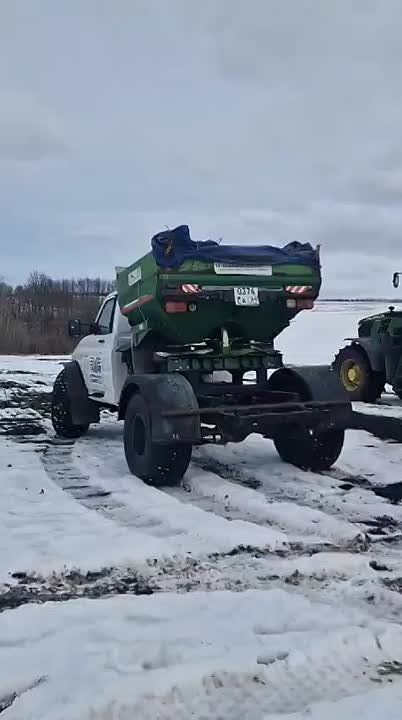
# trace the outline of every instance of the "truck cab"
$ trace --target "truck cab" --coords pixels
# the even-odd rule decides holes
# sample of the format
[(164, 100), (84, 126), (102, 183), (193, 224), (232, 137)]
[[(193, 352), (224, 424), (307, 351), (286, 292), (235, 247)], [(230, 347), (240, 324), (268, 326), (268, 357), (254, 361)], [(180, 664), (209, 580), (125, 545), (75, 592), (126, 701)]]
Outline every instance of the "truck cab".
[[(121, 392), (128, 373), (127, 365), (121, 352), (118, 351), (122, 338), (129, 338), (131, 330), (128, 320), (121, 312), (117, 300), (117, 293), (113, 292), (104, 299), (94, 322), (90, 327), (90, 333), (81, 339), (72, 355), (72, 359), (77, 362), (80, 368), (88, 394), (91, 400), (106, 405), (118, 407)], [(77, 328), (77, 324), (71, 323), (70, 327)], [(75, 338), (82, 333), (76, 331)]]

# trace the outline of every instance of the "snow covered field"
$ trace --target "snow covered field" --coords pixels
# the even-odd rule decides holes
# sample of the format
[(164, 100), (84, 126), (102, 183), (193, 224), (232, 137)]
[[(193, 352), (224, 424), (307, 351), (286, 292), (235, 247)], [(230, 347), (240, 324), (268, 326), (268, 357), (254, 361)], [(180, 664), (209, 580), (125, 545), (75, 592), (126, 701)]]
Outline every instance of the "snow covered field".
[[(348, 719), (397, 720), (402, 716), (402, 506), (388, 498), (400, 498), (402, 446), (358, 430), (348, 430), (344, 450), (335, 468), (326, 474), (305, 473), (280, 461), (271, 442), (252, 435), (244, 444), (197, 449), (182, 487), (156, 490), (129, 475), (124, 458), (121, 427), (109, 413), (76, 444), (54, 441), (48, 414), (49, 393), (62, 358), (0, 357), (0, 713), (5, 720), (105, 720), (214, 718), (255, 720)], [(358, 319), (383, 307), (328, 303), (300, 316), (277, 341), (289, 364), (329, 363), (345, 337), (355, 334)], [(383, 398), (380, 412), (402, 419), (402, 409), (390, 393)]]

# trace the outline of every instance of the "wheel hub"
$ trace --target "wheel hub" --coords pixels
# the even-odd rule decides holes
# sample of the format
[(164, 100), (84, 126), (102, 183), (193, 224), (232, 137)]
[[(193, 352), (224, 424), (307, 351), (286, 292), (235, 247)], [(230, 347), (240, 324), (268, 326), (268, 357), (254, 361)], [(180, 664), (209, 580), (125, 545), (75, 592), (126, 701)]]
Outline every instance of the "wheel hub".
[(342, 381), (345, 387), (349, 392), (353, 392), (357, 390), (361, 385), (363, 377), (363, 373), (362, 369), (359, 364), (352, 360), (348, 360), (343, 363), (341, 370), (341, 375)]

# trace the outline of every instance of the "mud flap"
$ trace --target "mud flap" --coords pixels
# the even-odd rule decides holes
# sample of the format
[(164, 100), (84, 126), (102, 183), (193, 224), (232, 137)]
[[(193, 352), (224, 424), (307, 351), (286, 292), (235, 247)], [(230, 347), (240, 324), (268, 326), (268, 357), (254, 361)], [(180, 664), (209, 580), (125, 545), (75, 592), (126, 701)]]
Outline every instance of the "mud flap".
[(345, 338), (345, 340), (352, 342), (352, 346), (360, 347), (366, 355), (369, 361), (371, 369), (375, 372), (385, 372), (384, 348), (383, 345), (385, 336), (384, 335), (381, 341), (376, 338), (365, 337), (351, 338)]
[(185, 410), (194, 411), (198, 410), (198, 402), (191, 384), (183, 375), (174, 373), (169, 374), (146, 374), (132, 375), (128, 377), (122, 391), (119, 407), (119, 419), (123, 419), (130, 399), (133, 393), (140, 392), (145, 401), (151, 415), (151, 423), (152, 441), (156, 443), (181, 443), (198, 444), (201, 440), (201, 428), (199, 414), (186, 417), (164, 417), (163, 412), (170, 410)]
[(336, 406), (329, 407), (327, 411), (327, 418), (320, 429), (324, 430), (330, 428), (346, 428), (351, 426), (352, 420), (352, 406), (348, 394), (335, 371), (330, 366), (306, 366), (291, 368), (282, 368), (273, 373), (268, 382), (269, 390), (289, 390), (297, 392), (303, 401), (333, 402), (340, 403)]
[(75, 360), (64, 365), (64, 377), (70, 402), (71, 419), (74, 425), (85, 425), (89, 423), (98, 423), (100, 419), (100, 414), (99, 405), (88, 397), (88, 394), (79, 364)]

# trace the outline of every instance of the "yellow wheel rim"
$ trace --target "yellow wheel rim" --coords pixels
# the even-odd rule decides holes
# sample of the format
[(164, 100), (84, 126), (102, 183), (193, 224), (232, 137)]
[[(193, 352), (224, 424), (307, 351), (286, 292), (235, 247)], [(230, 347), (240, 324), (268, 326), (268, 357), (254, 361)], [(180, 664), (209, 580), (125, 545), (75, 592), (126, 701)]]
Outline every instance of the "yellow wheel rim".
[(363, 382), (364, 378), (364, 373), (363, 369), (356, 361), (352, 360), (345, 360), (341, 367), (341, 379), (344, 385), (348, 392), (354, 392), (360, 388)]

